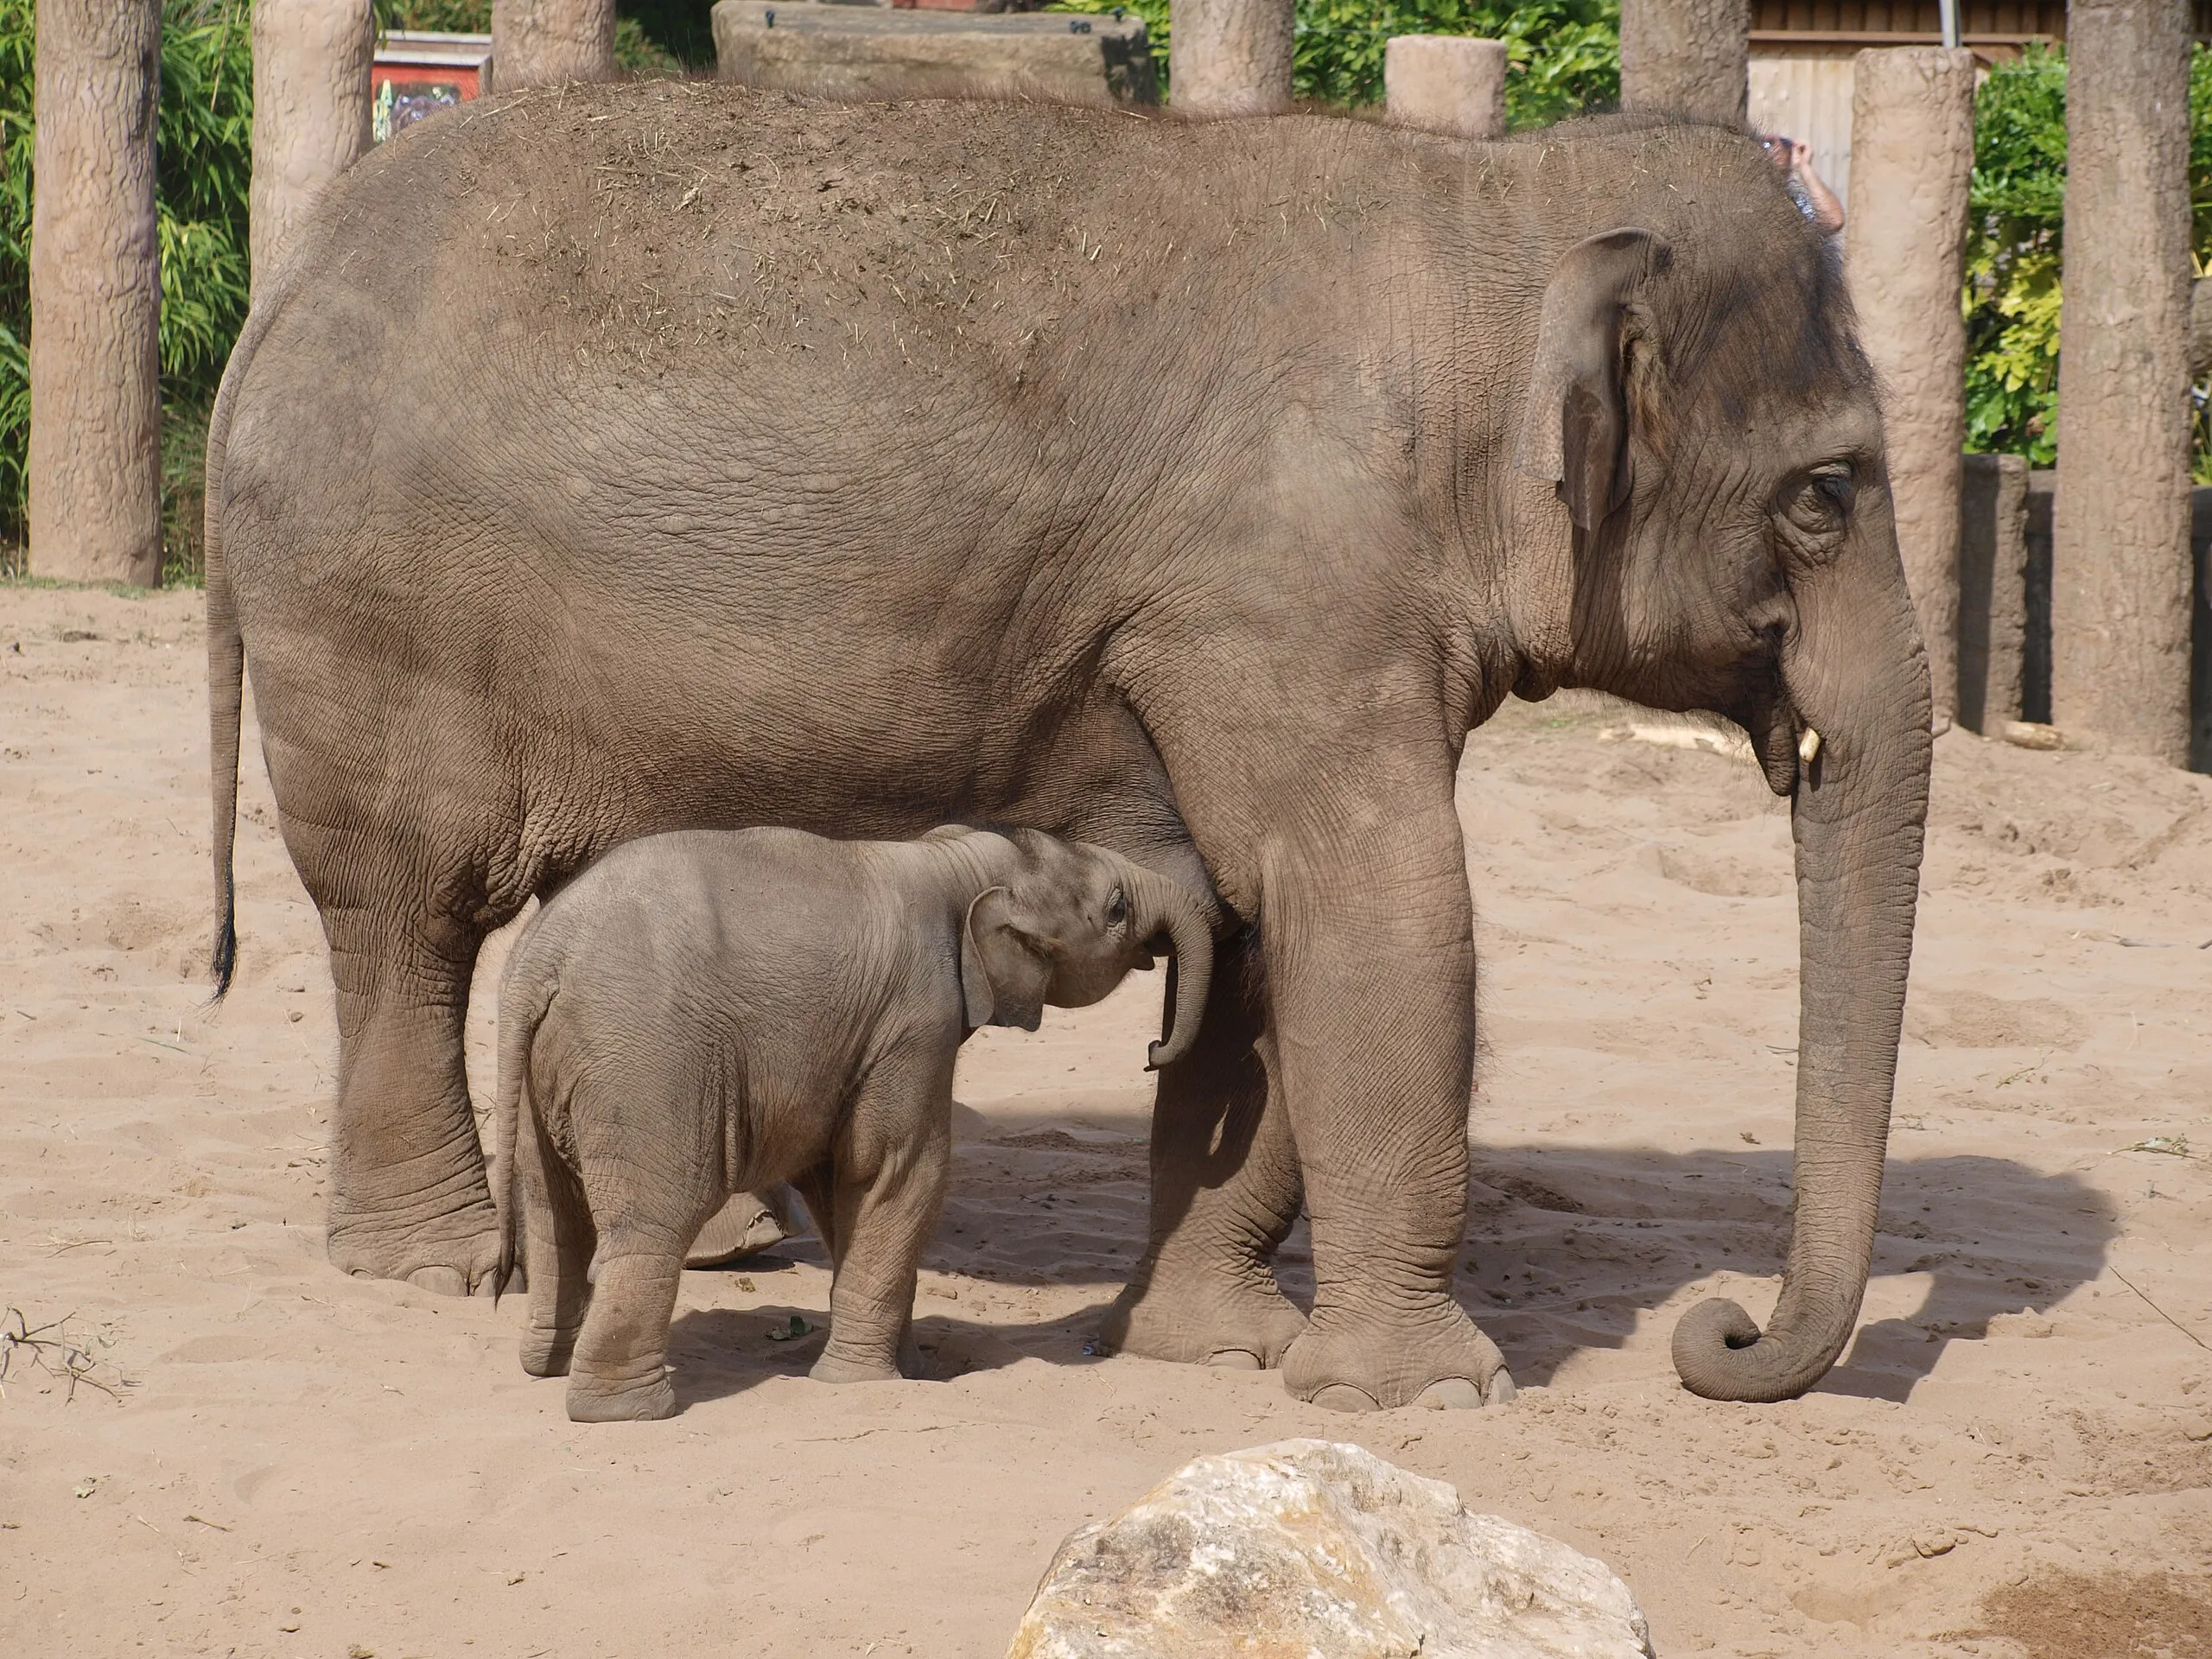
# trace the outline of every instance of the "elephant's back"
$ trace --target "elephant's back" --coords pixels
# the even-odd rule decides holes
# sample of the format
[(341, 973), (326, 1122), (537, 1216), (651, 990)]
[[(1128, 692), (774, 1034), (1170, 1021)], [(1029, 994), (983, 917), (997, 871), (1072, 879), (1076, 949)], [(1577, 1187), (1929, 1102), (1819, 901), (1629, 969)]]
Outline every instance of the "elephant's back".
[(760, 826), (740, 829), (669, 830), (631, 839), (610, 849), (547, 900), (518, 947), (515, 958), (531, 975), (560, 976), (564, 963), (627, 962), (671, 985), (687, 984), (709, 995), (734, 992), (754, 998), (790, 968), (795, 953), (852, 956), (866, 946), (872, 917), (882, 913), (888, 898), (868, 843), (837, 840), (786, 827)]
[(651, 1065), (677, 1049), (715, 1052), (780, 1076), (798, 1071), (845, 1071), (857, 1063), (893, 976), (882, 972), (883, 920), (893, 906), (865, 843), (839, 842), (788, 829), (671, 831), (637, 838), (613, 849), (549, 899), (518, 943), (506, 971), (512, 979), (556, 987), (549, 999), (542, 1047), (569, 1075), (596, 1075), (612, 1065)]

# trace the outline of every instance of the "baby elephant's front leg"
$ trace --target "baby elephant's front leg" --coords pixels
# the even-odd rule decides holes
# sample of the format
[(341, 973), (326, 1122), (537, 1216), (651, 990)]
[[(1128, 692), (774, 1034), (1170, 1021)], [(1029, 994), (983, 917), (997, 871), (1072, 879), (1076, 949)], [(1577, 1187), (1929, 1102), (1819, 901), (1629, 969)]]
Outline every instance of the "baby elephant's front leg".
[(668, 1337), (683, 1269), (683, 1247), (654, 1248), (635, 1240), (602, 1237), (592, 1300), (569, 1366), (567, 1406), (569, 1417), (579, 1423), (656, 1420), (672, 1415), (677, 1405), (664, 1362)]
[(925, 1068), (925, 1075), (887, 1076), (881, 1066), (863, 1087), (835, 1155), (833, 1279), (830, 1341), (810, 1373), (815, 1379), (837, 1382), (881, 1380), (920, 1375), (919, 1354), (910, 1332), (918, 1259), (936, 1226), (950, 1175), (950, 1061)]

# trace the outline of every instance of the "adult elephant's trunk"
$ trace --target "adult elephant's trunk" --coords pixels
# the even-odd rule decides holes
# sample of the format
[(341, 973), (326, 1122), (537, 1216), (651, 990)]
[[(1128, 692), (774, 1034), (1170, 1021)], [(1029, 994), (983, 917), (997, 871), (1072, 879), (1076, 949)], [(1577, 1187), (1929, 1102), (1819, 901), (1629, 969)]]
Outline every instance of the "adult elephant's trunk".
[(1175, 998), (1167, 1035), (1150, 1046), (1147, 1069), (1159, 1070), (1184, 1058), (1196, 1041), (1207, 998), (1212, 964), (1213, 938), (1203, 909), (1183, 886), (1156, 873), (1135, 867), (1126, 885), (1134, 911), (1138, 938), (1150, 939), (1165, 931), (1171, 940), (1174, 955)]
[(1710, 1399), (1768, 1402), (1796, 1396), (1824, 1376), (1853, 1333), (1864, 1295), (1876, 1227), (1921, 864), (1931, 752), (1929, 679), (1884, 500), (1870, 490), (1862, 527), (1834, 565), (1793, 582), (1799, 624), (1783, 654), (1783, 681), (1798, 722), (1820, 734), (1800, 747), (1815, 757), (1801, 766), (1792, 802), (1801, 923), (1801, 1003), (1792, 1235), (1780, 1300), (1764, 1332), (1736, 1304), (1721, 1299), (1700, 1303), (1677, 1325), (1672, 1352), (1687, 1388)]

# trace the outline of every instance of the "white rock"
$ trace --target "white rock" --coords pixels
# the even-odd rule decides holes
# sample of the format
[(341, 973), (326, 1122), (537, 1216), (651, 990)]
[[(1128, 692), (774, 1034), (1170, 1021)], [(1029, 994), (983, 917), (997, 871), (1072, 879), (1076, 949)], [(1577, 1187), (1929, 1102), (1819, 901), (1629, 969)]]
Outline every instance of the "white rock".
[(1648, 1659), (1648, 1628), (1627, 1587), (1602, 1563), (1498, 1516), (1467, 1513), (1450, 1484), (1408, 1473), (1351, 1445), (1300, 1439), (1199, 1459), (1171, 1476), (1117, 1519), (1078, 1529), (1063, 1543), (1016, 1635), (1008, 1659)]

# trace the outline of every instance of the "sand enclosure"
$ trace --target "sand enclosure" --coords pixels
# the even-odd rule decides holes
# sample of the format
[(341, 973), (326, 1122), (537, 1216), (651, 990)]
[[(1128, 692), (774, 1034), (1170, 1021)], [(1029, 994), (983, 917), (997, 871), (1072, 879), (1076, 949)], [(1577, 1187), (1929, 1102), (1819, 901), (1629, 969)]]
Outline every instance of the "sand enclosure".
[[(937, 1381), (832, 1389), (803, 1378), (818, 1336), (777, 1343), (792, 1315), (821, 1325), (828, 1280), (810, 1245), (733, 1270), (687, 1274), (676, 1338), (681, 1414), (665, 1423), (586, 1429), (514, 1357), (521, 1310), (340, 1277), (321, 1257), (321, 1167), (336, 1046), (319, 929), (281, 849), (256, 741), (246, 741), (239, 985), (218, 1013), (205, 1008), (209, 907), (204, 664), (198, 598), (5, 588), (0, 612), (0, 1301), (85, 1356), (73, 1398), (62, 1349), (12, 1347), (0, 1402), (0, 1627), (19, 1653), (276, 1656), (913, 1655), (997, 1659), (1058, 1539), (1198, 1454), (1308, 1433), (1350, 1440), (1609, 1562), (1642, 1599), (1662, 1655), (2122, 1655), (2131, 1619), (2177, 1655), (2212, 1649), (2212, 781), (2150, 765), (1944, 739), (1876, 1274), (1856, 1346), (1817, 1392), (1777, 1408), (1708, 1404), (1675, 1385), (1666, 1344), (1679, 1312), (1714, 1289), (1770, 1307), (1788, 1196), (1796, 943), (1786, 810), (1740, 760), (1601, 736), (1602, 714), (1515, 704), (1470, 743), (1460, 791), (1483, 945), (1482, 1061), (1464, 1299), (1503, 1348), (1525, 1393), (1510, 1411), (1339, 1417), (1288, 1400), (1276, 1378), (1084, 1356), (1084, 1338), (1136, 1254), (1145, 1201), (1145, 1046), (1160, 981), (1139, 976), (1106, 1006), (969, 1045), (954, 1198), (924, 1275), (919, 1324)], [(473, 1022), (472, 1063), (488, 1083), (489, 1011)], [(1294, 1292), (1306, 1269), (1301, 1234), (1283, 1264)]]

